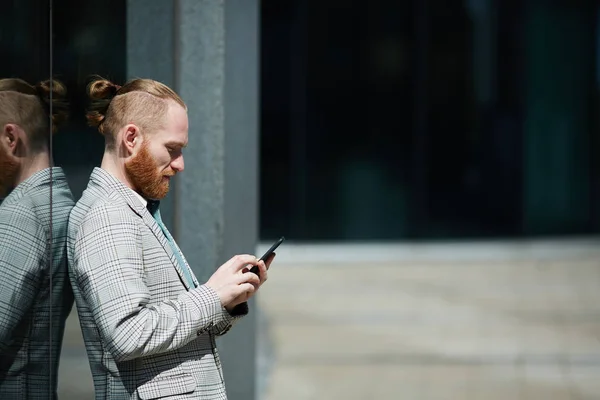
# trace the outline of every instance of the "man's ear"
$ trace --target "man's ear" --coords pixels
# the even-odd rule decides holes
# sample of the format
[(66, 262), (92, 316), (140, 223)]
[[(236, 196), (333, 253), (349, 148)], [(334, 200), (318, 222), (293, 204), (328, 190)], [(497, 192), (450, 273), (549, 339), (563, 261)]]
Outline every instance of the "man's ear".
[(22, 129), (18, 125), (14, 124), (5, 124), (0, 134), (0, 144), (9, 154), (16, 155), (19, 145), (19, 143), (23, 141), (23, 137), (24, 133)]
[(128, 155), (132, 155), (136, 153), (140, 146), (142, 142), (141, 131), (136, 125), (132, 124), (127, 124), (124, 129), (123, 140), (123, 144), (126, 150)]

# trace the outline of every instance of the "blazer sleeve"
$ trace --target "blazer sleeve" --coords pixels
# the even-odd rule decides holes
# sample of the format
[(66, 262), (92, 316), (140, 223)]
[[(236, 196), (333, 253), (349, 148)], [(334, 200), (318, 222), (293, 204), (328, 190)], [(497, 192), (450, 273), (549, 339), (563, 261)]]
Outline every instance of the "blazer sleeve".
[(4, 208), (0, 213), (0, 352), (4, 351), (11, 343), (14, 330), (22, 321), (29, 312), (45, 281), (48, 256), (46, 249), (46, 231), (33, 212), (23, 207), (17, 205)]
[(248, 304), (247, 302), (243, 302), (234, 307), (231, 313), (224, 308), (222, 309), (223, 317), (222, 322), (212, 327), (210, 331), (213, 334), (217, 336), (221, 336), (227, 333), (240, 319), (248, 314), (249, 310)]
[(171, 300), (152, 303), (150, 291), (146, 285), (142, 253), (141, 232), (135, 215), (129, 210), (115, 205), (103, 204), (92, 209), (80, 226), (74, 245), (74, 270), (77, 284), (92, 313), (104, 344), (116, 361), (123, 361), (170, 351), (181, 347), (223, 322), (222, 305), (215, 291), (205, 285), (184, 293)]

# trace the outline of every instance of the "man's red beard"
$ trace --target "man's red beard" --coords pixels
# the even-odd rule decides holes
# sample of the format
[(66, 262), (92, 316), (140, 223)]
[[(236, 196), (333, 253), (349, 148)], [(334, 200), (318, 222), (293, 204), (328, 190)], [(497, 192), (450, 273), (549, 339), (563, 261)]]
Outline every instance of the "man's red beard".
[(8, 155), (1, 150), (0, 151), (0, 198), (4, 197), (14, 188), (19, 166), (17, 162), (10, 159)]
[(169, 180), (163, 178), (173, 176), (174, 172), (170, 170), (159, 172), (158, 167), (151, 155), (148, 149), (148, 145), (144, 143), (138, 154), (125, 164), (125, 169), (128, 177), (134, 188), (144, 197), (148, 199), (161, 199), (165, 197), (169, 190)]

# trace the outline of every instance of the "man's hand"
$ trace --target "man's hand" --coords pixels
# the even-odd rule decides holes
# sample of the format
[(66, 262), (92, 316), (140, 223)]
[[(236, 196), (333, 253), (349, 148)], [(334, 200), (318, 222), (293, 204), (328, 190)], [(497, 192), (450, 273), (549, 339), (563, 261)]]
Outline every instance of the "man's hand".
[[(257, 265), (259, 270), (259, 281), (255, 284), (253, 292), (245, 292), (236, 297), (232, 302), (225, 306), (226, 309), (231, 312), (234, 307), (249, 300), (256, 292), (266, 281), (268, 278), (268, 274), (267, 272), (276, 254), (272, 253), (270, 257), (265, 262), (261, 260)], [(246, 267), (247, 268), (243, 268), (240, 272), (245, 275), (253, 275), (258, 278), (258, 276), (250, 271), (250, 268)]]
[(220, 299), (223, 306), (229, 309), (242, 302), (235, 304), (232, 303), (241, 298), (249, 298), (262, 283), (260, 278), (252, 273), (243, 273), (248, 270), (247, 265), (257, 265), (266, 272), (266, 268), (264, 262), (258, 263), (257, 257), (250, 255), (236, 255), (216, 270), (209, 280), (206, 282), (206, 286), (210, 287), (216, 292)]

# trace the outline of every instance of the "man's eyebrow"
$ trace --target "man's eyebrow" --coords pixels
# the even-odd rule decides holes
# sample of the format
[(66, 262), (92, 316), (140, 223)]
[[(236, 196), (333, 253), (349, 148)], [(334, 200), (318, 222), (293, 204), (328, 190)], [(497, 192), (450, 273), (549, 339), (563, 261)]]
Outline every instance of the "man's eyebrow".
[(187, 147), (187, 143), (185, 143), (177, 141), (170, 141), (166, 143), (166, 146), (171, 146), (184, 148)]

